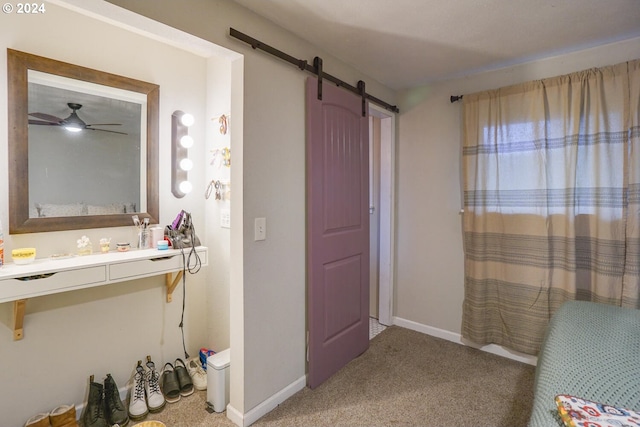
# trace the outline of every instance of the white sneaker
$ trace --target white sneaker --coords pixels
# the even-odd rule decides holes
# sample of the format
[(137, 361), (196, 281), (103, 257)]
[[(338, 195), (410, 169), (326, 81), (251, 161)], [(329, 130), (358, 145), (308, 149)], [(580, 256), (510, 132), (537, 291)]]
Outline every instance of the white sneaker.
[(143, 418), (149, 413), (145, 397), (145, 390), (144, 369), (139, 360), (132, 377), (132, 383), (130, 391), (129, 408), (129, 417), (135, 420)]
[(193, 357), (188, 359), (187, 360), (187, 368), (188, 372), (191, 377), (195, 390), (207, 390), (207, 374), (202, 367), (200, 362), (199, 357)]
[(159, 412), (165, 405), (165, 399), (160, 388), (159, 380), (160, 376), (155, 368), (155, 364), (151, 360), (150, 356), (147, 356), (147, 361), (146, 363), (147, 369), (145, 373), (145, 387), (149, 410), (152, 412)]

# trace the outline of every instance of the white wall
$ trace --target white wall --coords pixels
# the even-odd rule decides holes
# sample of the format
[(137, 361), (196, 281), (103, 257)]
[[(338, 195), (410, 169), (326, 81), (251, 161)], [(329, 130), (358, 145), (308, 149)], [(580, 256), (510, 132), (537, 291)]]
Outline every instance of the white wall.
[(478, 91), (506, 86), (517, 83), (640, 58), (640, 39), (621, 42), (490, 72), (412, 89), (401, 95), (400, 135), (398, 147), (397, 238), (397, 277), (394, 314), (403, 324), (448, 338), (455, 338), (461, 331), (462, 305), (464, 294), (463, 256), (461, 218), (458, 213), (462, 206), (460, 190), (461, 102), (450, 104), (449, 95), (462, 95)]
[[(12, 303), (0, 304), (0, 383), (12, 386), (0, 393), (0, 423), (4, 426), (21, 426), (31, 415), (48, 411), (61, 404), (83, 404), (90, 374), (99, 382), (110, 372), (119, 386), (124, 388), (137, 361), (151, 355), (158, 368), (178, 357), (184, 358), (179, 325), (182, 305), (182, 290), (177, 288), (172, 304), (165, 303), (164, 276), (36, 298), (27, 300), (23, 341), (13, 341), (11, 326)], [(207, 85), (210, 66), (204, 57), (139, 35), (47, 2), (45, 15), (35, 16), (0, 15), (0, 101), (0, 122), (7, 122), (6, 47), (154, 83), (160, 84), (160, 224), (168, 224), (181, 208), (191, 211), (205, 245), (208, 237), (204, 198), (207, 119)], [(225, 312), (228, 302), (205, 298), (213, 284), (207, 279), (213, 264), (196, 275), (188, 275), (185, 326), (186, 349), (193, 357), (202, 346), (212, 346), (214, 342), (228, 343), (228, 321), (207, 324), (207, 312)], [(179, 109), (195, 114), (196, 124), (189, 130), (197, 143), (189, 152), (196, 165), (190, 175), (194, 184), (194, 192), (179, 201), (170, 193), (170, 119), (172, 112)], [(13, 235), (5, 227), (5, 253), (10, 254), (12, 247), (36, 246), (39, 258), (73, 250), (76, 240), (84, 233), (96, 244), (101, 237), (112, 237), (112, 241), (133, 240), (134, 227), (113, 228)], [(0, 148), (0, 215), (3, 225), (8, 226), (7, 132), (0, 132)]]
[[(208, 122), (204, 158), (206, 192), (210, 191), (209, 198), (205, 200), (205, 212), (207, 228), (207, 243), (212, 262), (209, 272), (209, 281), (214, 285), (208, 287), (207, 302), (207, 322), (211, 348), (218, 352), (230, 347), (229, 324), (230, 278), (231, 236), (230, 229), (221, 227), (221, 215), (223, 210), (231, 211), (231, 168), (222, 163), (222, 149), (231, 147), (231, 127), (227, 126), (227, 134), (221, 134), (219, 118), (225, 114), (229, 126), (231, 118), (231, 92), (232, 64), (226, 59), (213, 57), (208, 62), (207, 115)], [(221, 198), (216, 200), (216, 189), (211, 187), (215, 181), (226, 185), (221, 190)], [(236, 196), (241, 197), (242, 193), (238, 191)]]

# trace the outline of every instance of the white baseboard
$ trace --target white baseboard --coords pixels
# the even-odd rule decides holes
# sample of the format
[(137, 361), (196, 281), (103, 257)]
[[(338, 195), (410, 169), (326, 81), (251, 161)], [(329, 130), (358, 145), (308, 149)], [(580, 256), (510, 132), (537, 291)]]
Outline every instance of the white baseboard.
[(474, 348), (514, 360), (532, 365), (537, 365), (537, 357), (517, 352), (495, 344), (491, 344), (482, 346), (469, 341), (465, 339), (459, 334), (419, 323), (394, 316), (392, 319), (392, 324), (402, 327), (426, 334), (432, 336)]
[(265, 415), (306, 386), (306, 376), (303, 376), (287, 386), (261, 403), (244, 414), (236, 409), (230, 404), (228, 404), (226, 410), (228, 420), (229, 419), (236, 425), (240, 427), (247, 427), (254, 423), (259, 419)]
[(244, 425), (244, 416), (241, 412), (237, 410), (230, 404), (228, 404), (226, 408), (226, 414), (227, 418), (233, 422), (236, 426), (243, 427)]

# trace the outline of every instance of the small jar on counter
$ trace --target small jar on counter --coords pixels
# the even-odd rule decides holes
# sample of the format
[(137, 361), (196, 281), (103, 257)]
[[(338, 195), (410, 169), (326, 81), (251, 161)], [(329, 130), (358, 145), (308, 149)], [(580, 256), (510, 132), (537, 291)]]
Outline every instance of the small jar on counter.
[(125, 252), (129, 251), (130, 247), (130, 243), (126, 242), (121, 242), (123, 243), (117, 243), (116, 245), (118, 253), (119, 252)]

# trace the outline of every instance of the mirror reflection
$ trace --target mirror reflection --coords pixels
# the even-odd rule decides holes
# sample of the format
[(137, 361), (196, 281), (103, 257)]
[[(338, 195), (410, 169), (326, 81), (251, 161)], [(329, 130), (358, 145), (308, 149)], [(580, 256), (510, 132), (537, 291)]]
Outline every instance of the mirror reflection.
[(140, 94), (30, 70), (28, 75), (29, 216), (35, 218), (92, 215), (103, 215), (144, 212), (146, 186), (145, 179), (145, 145), (141, 144), (146, 118), (146, 96)]

